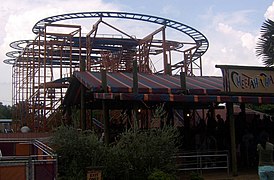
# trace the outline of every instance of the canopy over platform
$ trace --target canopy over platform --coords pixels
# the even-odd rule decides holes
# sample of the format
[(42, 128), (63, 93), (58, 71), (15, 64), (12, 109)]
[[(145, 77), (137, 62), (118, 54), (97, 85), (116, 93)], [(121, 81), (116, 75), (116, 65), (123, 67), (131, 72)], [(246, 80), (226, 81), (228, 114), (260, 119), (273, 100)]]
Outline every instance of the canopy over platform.
[(103, 92), (102, 87), (102, 78), (100, 72), (74, 72), (74, 76), (71, 83), (64, 100), (64, 105), (74, 105), (80, 103), (80, 85), (83, 84), (87, 91), (89, 101), (99, 100), (108, 99), (106, 100), (125, 101), (137, 101), (156, 102), (203, 103), (221, 103), (225, 102), (240, 103), (274, 103), (274, 97), (261, 94), (247, 94), (249, 95), (230, 93), (225, 93), (223, 90), (223, 78), (214, 76), (190, 77), (186, 77), (186, 89), (183, 89), (181, 85), (181, 80), (179, 75), (172, 75), (138, 73), (138, 93), (133, 93), (133, 77), (132, 73), (120, 72), (108, 72), (106, 76), (107, 78), (107, 92)]

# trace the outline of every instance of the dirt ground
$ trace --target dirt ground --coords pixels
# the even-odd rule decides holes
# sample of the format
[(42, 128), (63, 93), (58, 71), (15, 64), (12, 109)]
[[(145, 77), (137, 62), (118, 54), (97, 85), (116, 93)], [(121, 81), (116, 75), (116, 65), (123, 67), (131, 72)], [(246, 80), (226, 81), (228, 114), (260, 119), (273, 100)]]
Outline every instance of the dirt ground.
[[(231, 172), (229, 175), (226, 171), (210, 171), (202, 172), (201, 177), (205, 178), (203, 179), (206, 180), (259, 180), (259, 178), (257, 174), (257, 170), (254, 169), (250, 170), (243, 170), (239, 171), (237, 176), (232, 176)], [(189, 174), (190, 173), (185, 173), (180, 175), (180, 180), (186, 180), (190, 179)]]

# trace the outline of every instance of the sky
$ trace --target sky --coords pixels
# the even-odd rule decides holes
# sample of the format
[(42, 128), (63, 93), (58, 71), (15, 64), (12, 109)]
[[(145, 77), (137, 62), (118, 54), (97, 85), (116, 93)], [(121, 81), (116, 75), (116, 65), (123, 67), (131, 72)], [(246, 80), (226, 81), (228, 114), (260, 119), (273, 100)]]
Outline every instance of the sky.
[[(263, 66), (262, 60), (256, 57), (255, 52), (256, 43), (260, 33), (261, 26), (266, 18), (274, 20), (274, 1), (270, 0), (229, 0), (191, 0), (140, 0), (136, 1), (122, 0), (26, 0), (9, 0), (1, 2), (0, 7), (0, 97), (0, 101), (5, 105), (11, 105), (12, 101), (12, 66), (2, 62), (7, 58), (5, 53), (14, 50), (8, 46), (11, 42), (19, 40), (34, 39), (35, 35), (32, 32), (32, 28), (36, 22), (46, 17), (68, 13), (102, 11), (117, 11), (137, 13), (162, 17), (180, 22), (197, 30), (204, 34), (209, 41), (209, 49), (202, 57), (203, 71), (203, 75), (214, 76), (221, 76), (221, 70), (214, 67), (221, 64), (237, 65)], [(124, 25), (125, 30), (130, 26)]]

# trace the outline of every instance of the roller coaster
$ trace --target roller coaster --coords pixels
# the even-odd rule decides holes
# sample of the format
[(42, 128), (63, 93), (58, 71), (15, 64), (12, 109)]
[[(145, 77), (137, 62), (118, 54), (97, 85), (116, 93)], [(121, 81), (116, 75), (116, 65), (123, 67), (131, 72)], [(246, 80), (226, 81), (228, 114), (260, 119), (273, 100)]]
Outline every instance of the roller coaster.
[[(46, 122), (54, 115), (56, 115), (64, 97), (74, 71), (86, 71), (97, 72), (103, 69), (109, 72), (132, 72), (133, 67), (132, 63), (133, 59), (137, 60), (138, 67), (138, 71), (143, 73), (176, 74), (180, 72), (185, 72), (187, 76), (202, 76), (202, 64), (201, 57), (207, 51), (209, 44), (207, 38), (201, 33), (195, 29), (185, 24), (168, 19), (154, 16), (133, 13), (119, 12), (81, 12), (53, 16), (45, 18), (37, 22), (32, 29), (36, 37), (32, 40), (19, 40), (11, 43), (10, 47), (16, 50), (7, 53), (8, 59), (4, 60), (5, 63), (12, 65), (12, 102), (16, 107), (17, 110), (14, 116), (21, 124), (27, 124), (33, 129), (37, 131), (47, 131), (47, 126)], [(124, 23), (130, 23), (134, 26), (138, 22), (145, 22), (145, 26), (149, 26), (154, 28), (152, 32), (145, 34), (132, 35), (131, 29), (121, 30), (120, 26)], [(169, 37), (169, 31), (175, 31), (181, 34), (179, 38)], [(78, 21), (88, 23), (90, 19), (93, 19), (93, 23), (88, 25), (91, 29), (82, 24), (76, 25)], [(101, 32), (101, 25), (110, 29), (111, 34)], [(159, 58), (163, 64), (159, 67), (155, 64), (159, 62)], [(182, 37), (186, 39), (181, 42)]]

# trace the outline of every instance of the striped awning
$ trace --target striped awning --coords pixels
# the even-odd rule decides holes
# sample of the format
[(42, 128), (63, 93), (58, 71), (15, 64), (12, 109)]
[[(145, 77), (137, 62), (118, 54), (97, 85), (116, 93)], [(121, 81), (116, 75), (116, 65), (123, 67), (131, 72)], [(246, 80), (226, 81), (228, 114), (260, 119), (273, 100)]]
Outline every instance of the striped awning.
[[(142, 73), (138, 73), (138, 93), (143, 94), (179, 94), (183, 92), (180, 82), (180, 76), (176, 75), (151, 74)], [(213, 77), (205, 76), (203, 77), (186, 77), (186, 88), (189, 94), (217, 94), (223, 90), (223, 84), (222, 77)], [(133, 93), (133, 80), (132, 73), (120, 72), (107, 72), (107, 85), (109, 93)], [(102, 80), (100, 72), (75, 72), (74, 75), (85, 87), (93, 92), (100, 92), (102, 89)]]
[(213, 102), (220, 103), (224, 102), (241, 103), (253, 103), (274, 104), (274, 96), (268, 95), (232, 94), (228, 94), (223, 91), (223, 84), (222, 77), (208, 76), (186, 77), (186, 88), (187, 92), (181, 88), (180, 80), (180, 76), (174, 76), (159, 74), (152, 74), (138, 73), (138, 94), (133, 94), (133, 82), (132, 73), (120, 72), (107, 72), (107, 82), (108, 92), (103, 94), (102, 87), (102, 80), (100, 72), (74, 72), (74, 79), (71, 83), (64, 100), (64, 104), (80, 104), (80, 85), (83, 84), (88, 89), (90, 100), (93, 99), (101, 100), (105, 99), (123, 101), (136, 101), (167, 102), (205, 103), (209, 103)]
[(190, 102), (197, 103), (213, 103), (211, 102), (220, 103), (228, 102), (237, 103), (244, 103), (273, 104), (274, 102), (274, 97), (252, 96), (239, 96), (217, 95), (192, 95), (170, 94), (143, 94), (123, 93), (94, 93), (94, 98), (97, 99), (119, 100), (134, 101), (144, 101), (165, 102), (181, 102), (192, 103)]

